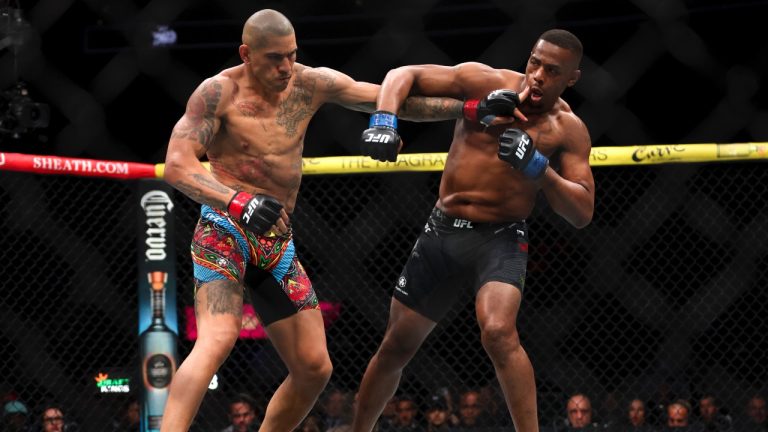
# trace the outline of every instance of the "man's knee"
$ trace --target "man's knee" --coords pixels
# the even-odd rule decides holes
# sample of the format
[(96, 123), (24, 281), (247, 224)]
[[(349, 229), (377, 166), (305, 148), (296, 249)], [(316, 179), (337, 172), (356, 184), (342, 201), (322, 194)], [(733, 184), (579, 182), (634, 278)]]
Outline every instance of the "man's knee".
[(302, 363), (296, 374), (302, 380), (325, 385), (324, 384), (329, 381), (333, 370), (333, 366), (327, 352), (318, 352), (312, 355), (307, 355), (302, 357)]
[(481, 326), (481, 337), (482, 343), (486, 351), (492, 356), (502, 356), (521, 348), (518, 332), (514, 323), (508, 323), (501, 321), (491, 321)]
[(195, 346), (206, 351), (209, 354), (218, 358), (226, 358), (231, 351), (239, 337), (239, 329), (235, 328), (218, 328), (220, 329), (210, 330), (205, 332), (201, 332)]

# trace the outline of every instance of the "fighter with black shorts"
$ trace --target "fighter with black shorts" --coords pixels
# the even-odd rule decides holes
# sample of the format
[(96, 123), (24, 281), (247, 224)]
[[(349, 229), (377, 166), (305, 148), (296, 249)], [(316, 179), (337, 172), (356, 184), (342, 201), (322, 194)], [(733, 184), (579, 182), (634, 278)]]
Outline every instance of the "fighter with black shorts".
[(488, 282), (497, 281), (512, 285), (522, 291), (524, 287), (528, 254), (528, 243), (527, 226), (524, 221), (503, 223), (477, 223), (449, 216), (439, 209), (434, 208), (428, 219), (394, 288), (394, 297), (405, 305), (436, 322), (440, 320), (454, 303), (462, 289), (472, 289), (475, 294)]
[[(382, 84), (370, 126), (361, 136), (362, 152), (378, 160), (392, 160), (401, 142), (396, 128), (398, 105), (409, 94), (463, 98), (465, 119), (457, 121), (441, 181), (438, 201), (394, 288), (387, 327), (381, 345), (369, 363), (360, 386), (353, 425), (354, 432), (370, 432), (384, 407), (397, 389), (403, 369), (463, 289), (475, 291), (475, 307), (483, 347), (491, 358), (517, 432), (538, 432), (535, 380), (532, 365), (520, 342), (516, 321), (522, 298), (528, 252), (528, 235), (525, 220), (530, 216), (539, 193), (544, 195), (554, 211), (578, 229), (590, 223), (594, 206), (594, 182), (589, 163), (591, 144), (587, 128), (560, 95), (580, 78), (581, 42), (566, 30), (551, 30), (542, 34), (533, 47), (524, 74), (477, 63), (464, 63), (452, 67), (433, 65), (406, 66), (390, 71)], [(492, 124), (495, 116), (514, 116), (512, 128)], [(387, 135), (387, 140), (370, 138)]]

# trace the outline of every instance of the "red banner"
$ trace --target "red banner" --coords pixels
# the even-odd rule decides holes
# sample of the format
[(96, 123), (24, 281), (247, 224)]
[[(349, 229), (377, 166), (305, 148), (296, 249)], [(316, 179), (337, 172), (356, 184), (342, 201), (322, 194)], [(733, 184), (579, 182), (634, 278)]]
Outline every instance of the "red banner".
[(74, 158), (44, 155), (32, 155), (16, 153), (0, 153), (0, 170), (16, 171), (40, 174), (52, 174), (124, 179), (155, 178), (155, 165), (141, 163)]

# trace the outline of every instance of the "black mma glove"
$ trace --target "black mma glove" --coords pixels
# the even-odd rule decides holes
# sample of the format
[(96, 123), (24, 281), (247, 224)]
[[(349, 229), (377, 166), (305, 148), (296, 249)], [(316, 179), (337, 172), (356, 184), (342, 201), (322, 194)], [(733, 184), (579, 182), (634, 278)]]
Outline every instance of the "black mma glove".
[(496, 116), (513, 116), (515, 108), (521, 103), (518, 95), (515, 91), (506, 89), (499, 89), (491, 92), (481, 100), (475, 99), (465, 101), (463, 108), (463, 113), (465, 118), (471, 121), (479, 122), (487, 127), (494, 120)]
[(507, 162), (514, 168), (520, 171), (527, 177), (535, 180), (541, 177), (545, 172), (549, 162), (548, 158), (539, 152), (535, 147), (529, 135), (520, 129), (508, 128), (499, 136), (499, 144), (498, 157)]
[(363, 155), (367, 155), (376, 160), (383, 161), (396, 161), (401, 139), (397, 131), (397, 118), (395, 114), (384, 111), (376, 111), (371, 116), (369, 123), (369, 128), (362, 133), (361, 140), (361, 151)]
[(237, 192), (230, 201), (227, 207), (227, 211), (232, 218), (238, 221), (248, 230), (259, 235), (263, 235), (275, 225), (280, 218), (280, 213), (283, 208), (282, 204), (273, 197), (261, 194), (253, 195), (246, 192)]

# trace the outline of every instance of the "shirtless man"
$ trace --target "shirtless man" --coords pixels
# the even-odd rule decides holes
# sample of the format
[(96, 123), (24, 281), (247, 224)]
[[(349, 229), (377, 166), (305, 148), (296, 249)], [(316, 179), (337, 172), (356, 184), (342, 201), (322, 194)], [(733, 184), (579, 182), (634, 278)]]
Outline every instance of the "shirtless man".
[[(527, 263), (528, 237), (525, 220), (532, 212), (538, 192), (542, 191), (553, 210), (575, 227), (582, 228), (591, 221), (594, 204), (594, 182), (589, 163), (591, 143), (587, 128), (560, 96), (565, 89), (575, 84), (580, 76), (581, 42), (572, 34), (563, 30), (551, 30), (542, 34), (533, 47), (524, 74), (475, 63), (466, 63), (451, 67), (432, 65), (407, 66), (390, 71), (382, 84), (377, 101), (377, 116), (386, 119), (373, 122), (378, 129), (390, 129), (397, 141), (396, 131), (390, 127), (401, 103), (409, 93), (467, 98), (466, 109), (476, 105), (473, 100), (501, 87), (510, 90), (494, 92), (486, 99), (513, 99), (522, 113), (513, 130), (498, 126), (485, 127), (466, 120), (457, 120), (439, 191), (439, 199), (396, 284), (385, 334), (362, 379), (353, 428), (357, 432), (370, 432), (386, 402), (396, 391), (403, 369), (452, 304), (460, 289), (474, 289), (475, 307), (483, 346), (492, 361), (517, 432), (538, 432), (536, 392), (533, 368), (519, 340), (516, 319), (521, 302)], [(367, 131), (362, 136), (363, 153), (376, 156), (385, 152), (366, 141)]]
[[(304, 135), (313, 114), (327, 101), (371, 113), (380, 86), (356, 81), (337, 71), (326, 68), (312, 68), (296, 63), (297, 45), (293, 27), (287, 18), (274, 10), (261, 10), (250, 17), (244, 25), (239, 53), (243, 63), (204, 81), (190, 96), (185, 113), (172, 130), (166, 159), (165, 178), (168, 183), (202, 205), (201, 216), (194, 233), (192, 248), (195, 283), (195, 307), (198, 330), (197, 342), (173, 378), (161, 425), (161, 432), (188, 431), (212, 377), (234, 346), (241, 328), (244, 287), (252, 288), (255, 308), (270, 339), (290, 373), (268, 403), (261, 431), (292, 431), (307, 414), (330, 377), (332, 367), (326, 347), (323, 323), (316, 296), (295, 251), (288, 217), (294, 209), (301, 179)], [(444, 120), (462, 117), (462, 101), (444, 98), (409, 98), (404, 107), (406, 117), (415, 120)], [(212, 171), (208, 172), (199, 160), (206, 154)]]

